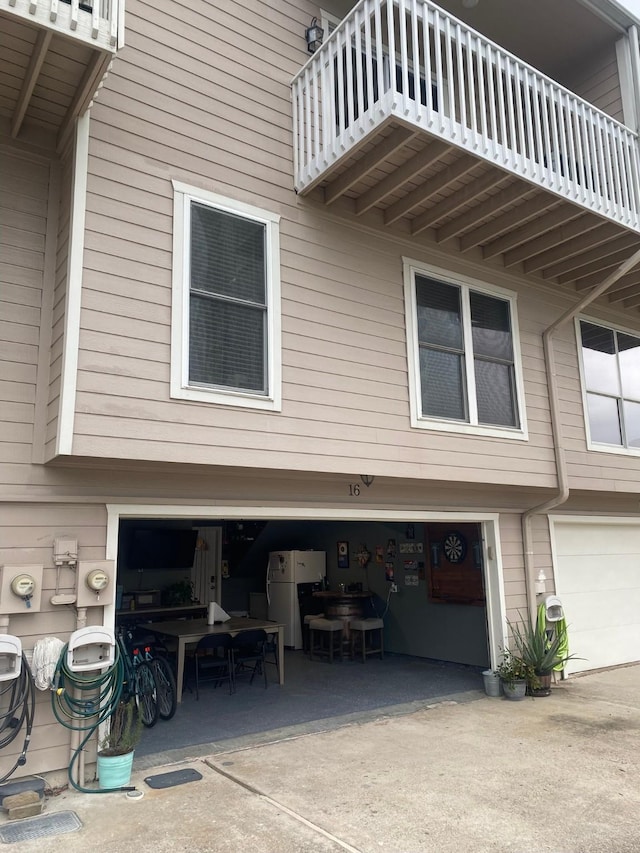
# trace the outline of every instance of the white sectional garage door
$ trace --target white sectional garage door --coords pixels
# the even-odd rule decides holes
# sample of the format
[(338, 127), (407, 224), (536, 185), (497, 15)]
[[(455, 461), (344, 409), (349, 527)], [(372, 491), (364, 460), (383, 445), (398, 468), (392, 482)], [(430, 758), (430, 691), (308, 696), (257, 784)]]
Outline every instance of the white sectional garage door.
[(636, 520), (629, 522), (619, 519), (613, 522), (601, 518), (575, 519), (554, 517), (551, 521), (551, 527), (557, 595), (562, 599), (569, 631), (570, 651), (586, 659), (570, 661), (566, 671), (574, 672), (611, 666), (640, 660), (640, 523)]

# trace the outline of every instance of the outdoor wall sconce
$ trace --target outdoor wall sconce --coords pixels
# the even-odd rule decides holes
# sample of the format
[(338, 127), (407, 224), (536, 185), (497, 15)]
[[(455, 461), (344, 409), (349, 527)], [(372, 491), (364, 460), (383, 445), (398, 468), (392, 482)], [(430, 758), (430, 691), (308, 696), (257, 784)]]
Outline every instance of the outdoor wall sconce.
[(322, 44), (324, 35), (324, 31), (322, 27), (318, 25), (316, 16), (314, 17), (311, 22), (310, 26), (306, 30), (305, 34), (308, 50), (310, 53), (314, 53)]
[(368, 488), (373, 482), (375, 478), (373, 475), (360, 475), (360, 478), (363, 484)]

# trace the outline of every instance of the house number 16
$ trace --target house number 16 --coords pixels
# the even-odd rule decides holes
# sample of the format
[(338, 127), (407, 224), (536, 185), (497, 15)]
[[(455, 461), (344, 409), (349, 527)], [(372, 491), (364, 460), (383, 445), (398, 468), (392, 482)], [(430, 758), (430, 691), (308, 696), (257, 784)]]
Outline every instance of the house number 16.
[(361, 489), (359, 484), (355, 483), (356, 484), (349, 484), (349, 496), (359, 496), (360, 494)]

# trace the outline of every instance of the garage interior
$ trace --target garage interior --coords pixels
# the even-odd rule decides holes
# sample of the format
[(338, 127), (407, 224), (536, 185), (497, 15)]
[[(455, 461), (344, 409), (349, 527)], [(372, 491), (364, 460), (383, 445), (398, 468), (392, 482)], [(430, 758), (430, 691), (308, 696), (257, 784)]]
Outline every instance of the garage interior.
[[(480, 672), (490, 664), (485, 587), (485, 548), (481, 523), (466, 521), (403, 522), (389, 521), (122, 518), (119, 523), (117, 573), (116, 624), (131, 625), (177, 617), (179, 610), (168, 617), (165, 609), (193, 600), (204, 606), (215, 599), (231, 615), (267, 618), (266, 573), (270, 551), (312, 550), (326, 553), (326, 577), (329, 588), (360, 588), (371, 593), (364, 614), (383, 617), (385, 625), (385, 657), (369, 656), (365, 662), (347, 659), (332, 663), (310, 659), (302, 650), (285, 650), (285, 685), (278, 686), (275, 667), (268, 667), (269, 688), (265, 690), (260, 680), (241, 682), (233, 696), (222, 686), (204, 685), (197, 701), (188, 673), (181, 703), (174, 718), (145, 731), (136, 751), (136, 764), (152, 755), (185, 749), (198, 744), (218, 745), (289, 727), (319, 730), (329, 718), (351, 720), (375, 711), (476, 693), (481, 689)], [(197, 530), (193, 566), (163, 567), (172, 531)]]

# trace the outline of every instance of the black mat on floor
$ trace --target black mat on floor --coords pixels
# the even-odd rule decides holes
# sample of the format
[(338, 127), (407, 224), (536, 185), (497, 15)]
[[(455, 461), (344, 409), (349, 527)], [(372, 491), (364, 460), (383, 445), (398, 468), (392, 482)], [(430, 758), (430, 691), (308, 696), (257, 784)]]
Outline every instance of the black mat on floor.
[(161, 789), (180, 785), (185, 783), (202, 779), (202, 775), (196, 770), (187, 768), (156, 775), (144, 778), (144, 782), (153, 789)]

